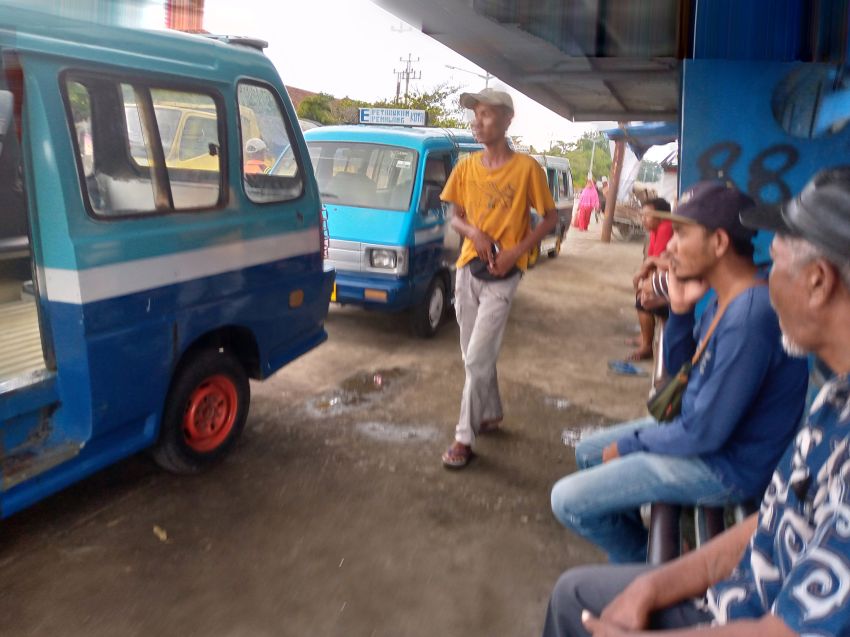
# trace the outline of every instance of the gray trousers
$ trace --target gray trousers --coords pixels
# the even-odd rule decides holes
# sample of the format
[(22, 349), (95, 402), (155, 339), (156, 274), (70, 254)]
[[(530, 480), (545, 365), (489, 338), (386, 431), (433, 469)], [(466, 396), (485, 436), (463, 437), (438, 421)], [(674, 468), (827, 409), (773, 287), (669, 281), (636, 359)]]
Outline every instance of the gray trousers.
[(503, 280), (486, 281), (475, 278), (470, 274), (468, 266), (457, 270), (455, 292), (455, 310), (460, 329), (460, 345), (465, 368), (465, 382), (462, 396), (459, 420), (456, 429), (456, 441), (470, 446), (480, 425), (485, 422), (500, 420), (503, 415), (498, 383), (496, 366), (512, 302), (521, 278), (520, 273)]
[[(640, 574), (654, 568), (645, 564), (616, 565), (605, 564), (579, 567), (569, 570), (561, 576), (554, 588), (547, 611), (543, 637), (584, 637), (589, 635), (581, 621), (581, 612), (586, 609), (598, 617), (606, 606)], [(654, 630), (667, 630), (711, 623), (713, 618), (711, 614), (698, 608), (694, 600), (689, 600), (652, 614), (650, 628)]]

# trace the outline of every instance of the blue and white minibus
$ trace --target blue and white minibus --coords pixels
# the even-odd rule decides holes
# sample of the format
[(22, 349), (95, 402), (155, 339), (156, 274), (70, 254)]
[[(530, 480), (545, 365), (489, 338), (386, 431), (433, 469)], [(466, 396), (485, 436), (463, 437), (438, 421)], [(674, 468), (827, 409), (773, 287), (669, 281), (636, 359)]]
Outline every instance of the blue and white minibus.
[[(255, 42), (91, 25), (18, 8), (4, 7), (0, 28), (0, 469), (0, 515), (6, 516), (121, 458), (150, 447), (158, 463), (177, 472), (193, 472), (221, 458), (232, 447), (246, 420), (250, 395), (249, 378), (262, 379), (327, 339), (324, 327), (334, 275), (323, 266), (323, 237), (319, 195), (298, 122), (279, 75)], [(285, 172), (273, 175), (248, 171), (244, 148), (267, 149), (269, 159), (289, 146), (293, 157)]]
[[(306, 132), (305, 137), (322, 198), (326, 207), (329, 236), (329, 262), (337, 271), (332, 300), (341, 304), (351, 304), (384, 311), (408, 311), (413, 332), (418, 336), (429, 337), (436, 333), (451, 302), (454, 279), (454, 263), (460, 251), (460, 237), (450, 229), (446, 212), (438, 197), (459, 157), (482, 148), (469, 131), (403, 125), (345, 125), (315, 128)], [(372, 122), (377, 119), (375, 111), (370, 112)]]

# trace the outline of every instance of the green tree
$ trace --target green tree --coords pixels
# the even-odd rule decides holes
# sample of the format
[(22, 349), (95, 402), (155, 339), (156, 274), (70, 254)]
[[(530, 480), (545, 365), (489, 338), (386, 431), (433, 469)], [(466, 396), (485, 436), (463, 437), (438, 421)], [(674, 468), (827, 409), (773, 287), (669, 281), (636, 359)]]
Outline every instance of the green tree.
[[(603, 133), (596, 131), (588, 131), (575, 141), (566, 142), (561, 140), (551, 142), (550, 147), (546, 154), (568, 157), (570, 163), (573, 180), (577, 188), (583, 187), (586, 181), (591, 158), (593, 156), (592, 173), (595, 179), (605, 175), (610, 175), (611, 167), (611, 159), (607, 137)], [(595, 152), (593, 149), (595, 143)]]
[(637, 181), (652, 183), (662, 180), (663, 175), (663, 170), (660, 164), (657, 162), (649, 160), (643, 160), (641, 162), (637, 178)]
[(309, 119), (317, 122), (321, 124), (334, 124), (339, 122), (335, 117), (333, 110), (333, 105), (335, 100), (334, 96), (326, 93), (320, 93), (306, 98), (298, 105), (297, 113), (300, 118)]
[(370, 104), (361, 100), (356, 100), (346, 96), (333, 102), (331, 106), (331, 112), (335, 123), (346, 124), (355, 124), (359, 122), (359, 109), (362, 107), (368, 107)]
[(428, 126), (452, 128), (469, 128), (469, 124), (464, 120), (464, 110), (459, 104), (457, 94), (461, 87), (443, 83), (427, 91), (414, 90), (406, 97), (402, 97), (399, 101), (391, 100), (385, 100), (373, 103), (372, 106), (379, 107), (424, 110), (428, 113)]
[(363, 107), (400, 108), (426, 111), (428, 115), (428, 124), (432, 126), (452, 128), (469, 128), (457, 99), (458, 87), (443, 83), (427, 91), (414, 90), (407, 97), (397, 101), (390, 99), (380, 99), (372, 102), (368, 102), (347, 97), (338, 99), (328, 93), (321, 93), (305, 98), (296, 110), (299, 117), (313, 120), (322, 124), (353, 124), (359, 122), (359, 109)]

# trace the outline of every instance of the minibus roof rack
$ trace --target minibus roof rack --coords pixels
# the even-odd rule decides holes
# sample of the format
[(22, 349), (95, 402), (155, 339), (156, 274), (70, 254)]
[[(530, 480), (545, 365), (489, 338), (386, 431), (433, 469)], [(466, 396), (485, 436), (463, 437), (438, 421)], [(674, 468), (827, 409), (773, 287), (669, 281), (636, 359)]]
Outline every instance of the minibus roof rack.
[(243, 46), (246, 46), (262, 52), (270, 45), (267, 41), (257, 38), (253, 38), (244, 36), (224, 35), (204, 33), (204, 35), (209, 38), (228, 44)]

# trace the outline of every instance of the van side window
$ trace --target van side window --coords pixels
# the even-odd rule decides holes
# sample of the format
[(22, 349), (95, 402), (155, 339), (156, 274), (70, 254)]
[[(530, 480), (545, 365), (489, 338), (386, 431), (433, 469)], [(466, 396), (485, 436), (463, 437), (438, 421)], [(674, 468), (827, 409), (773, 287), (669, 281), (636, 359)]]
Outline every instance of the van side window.
[[(426, 160), (423, 177), (423, 186), (421, 191), (419, 208), (420, 212), (429, 210), (430, 197), (441, 193), (448, 179), (451, 169), (451, 159), (448, 153), (438, 154), (430, 153)], [(439, 209), (447, 208), (447, 206), (443, 206)]]
[(213, 208), (222, 204), (222, 161), (219, 143), (219, 133), (223, 120), (213, 96), (201, 93), (157, 88), (135, 83), (71, 74), (66, 79), (66, 97), (74, 131), (74, 137), (90, 206), (95, 215), (112, 218)]
[(549, 186), (550, 191), (553, 197), (553, 198), (557, 199), (558, 195), (558, 189), (557, 185), (558, 177), (558, 173), (555, 169), (549, 168), (545, 171), (547, 172), (547, 179)]
[(240, 134), (243, 162), (243, 182), (247, 196), (253, 201), (259, 203), (281, 202), (296, 199), (303, 193), (304, 185), (296, 151), (291, 144), (291, 127), (275, 92), (264, 86), (243, 82), (238, 85), (238, 100), (240, 112)]
[(445, 154), (438, 155), (432, 154), (427, 157), (424, 173), (424, 181), (426, 184), (438, 186), (442, 188), (446, 184), (450, 170), (449, 163), (449, 156)]
[[(20, 108), (20, 86), (15, 87), (18, 93), (13, 93), (12, 86), (7, 86), (6, 79), (0, 66), (0, 185), (0, 261), (0, 296), (2, 296), (2, 284), (8, 260), (17, 252), (28, 247), (28, 229), (26, 203), (24, 192), (23, 170), (18, 136), (19, 132), (15, 114), (16, 106)], [(22, 76), (16, 76), (22, 80)]]
[(567, 174), (563, 171), (559, 171), (559, 192), (560, 198), (566, 198), (570, 197), (569, 187)]

